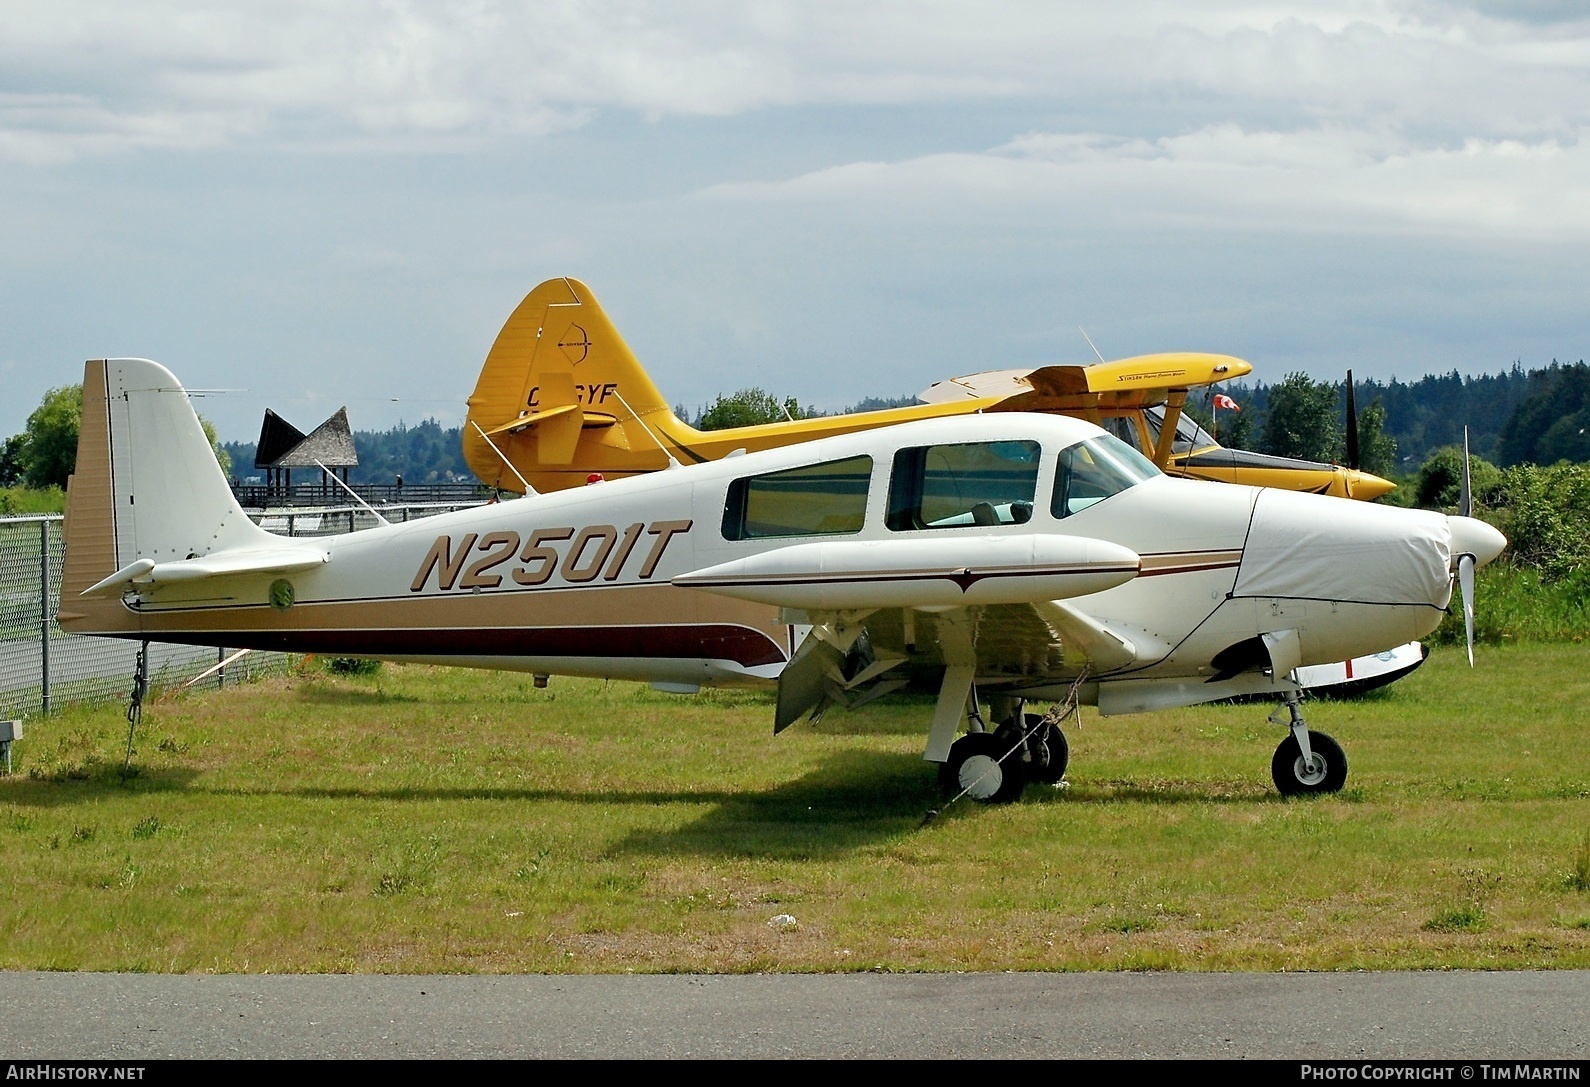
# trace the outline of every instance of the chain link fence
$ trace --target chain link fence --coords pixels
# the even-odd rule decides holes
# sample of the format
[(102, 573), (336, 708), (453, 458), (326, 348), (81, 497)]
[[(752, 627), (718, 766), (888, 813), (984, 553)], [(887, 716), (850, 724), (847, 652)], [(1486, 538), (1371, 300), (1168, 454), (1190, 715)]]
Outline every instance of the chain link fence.
[[(0, 517), (0, 718), (21, 718), (75, 702), (127, 699), (131, 690), (139, 645), (138, 641), (67, 634), (57, 625), (64, 546), (61, 515)], [(200, 683), (212, 689), (289, 669), (297, 658), (291, 654), (252, 652), (215, 669), (232, 654), (226, 649), (151, 642), (149, 664), (150, 692), (186, 683), (214, 668)], [(292, 509), (250, 514), (267, 530), (282, 535), (327, 536), (375, 526), (378, 522), (371, 512), (354, 506), (319, 509)], [(391, 522), (401, 522), (478, 504), (478, 502), (396, 505), (380, 511)]]

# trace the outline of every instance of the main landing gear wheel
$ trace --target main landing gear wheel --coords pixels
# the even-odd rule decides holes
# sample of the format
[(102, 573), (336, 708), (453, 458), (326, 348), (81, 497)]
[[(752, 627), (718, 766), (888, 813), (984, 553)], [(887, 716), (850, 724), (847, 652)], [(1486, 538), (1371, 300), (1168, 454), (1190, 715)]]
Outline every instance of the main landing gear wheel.
[(1347, 774), (1347, 764), (1343, 750), (1331, 737), (1323, 733), (1309, 730), (1308, 735), (1313, 759), (1306, 764), (1296, 737), (1290, 734), (1278, 746), (1272, 759), (1272, 777), (1280, 793), (1284, 796), (1333, 793), (1342, 790)]
[(1011, 751), (1012, 745), (988, 733), (972, 733), (962, 737), (952, 745), (947, 761), (939, 767), (939, 786), (946, 797), (954, 798), (963, 792), (972, 799), (989, 804), (1009, 803), (1018, 799), (1026, 783), (1020, 750)]
[(1027, 765), (1028, 775), (1032, 782), (1057, 786), (1062, 780), (1068, 765), (1069, 753), (1068, 744), (1063, 732), (1055, 726), (1038, 727), (1042, 717), (1036, 714), (1026, 714), (1025, 719), (1025, 729), (1031, 731), (1031, 737), (1028, 743), (1032, 759)]

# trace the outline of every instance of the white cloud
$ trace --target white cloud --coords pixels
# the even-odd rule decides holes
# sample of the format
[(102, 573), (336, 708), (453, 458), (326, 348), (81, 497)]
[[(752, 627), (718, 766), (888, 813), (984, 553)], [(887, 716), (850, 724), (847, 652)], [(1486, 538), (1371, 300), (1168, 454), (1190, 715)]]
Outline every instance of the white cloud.
[(936, 154), (894, 163), (859, 162), (817, 171), (781, 182), (719, 184), (702, 192), (704, 198), (772, 203), (823, 201), (856, 207), (871, 216), (945, 212), (949, 208), (1002, 208), (1014, 216), (1063, 216), (1083, 207), (1095, 222), (1150, 229), (1168, 222), (1220, 229), (1280, 229), (1298, 233), (1406, 230), (1453, 236), (1500, 236), (1581, 243), (1590, 235), (1590, 141), (1468, 139), (1454, 146), (1422, 144), (1395, 133), (1331, 128), (1296, 131), (1248, 131), (1229, 123), (1155, 140), (1094, 134), (1030, 133), (983, 154)]
[(22, 104), (0, 111), (9, 154), (36, 160), (151, 147), (187, 148), (263, 140), (273, 143), (403, 137), (449, 149), (458, 137), (540, 134), (586, 122), (602, 109), (634, 110), (646, 116), (726, 116), (772, 107), (1036, 99), (1106, 115), (1115, 131), (1167, 135), (1191, 109), (1200, 125), (1233, 122), (1251, 129), (1264, 120), (1358, 123), (1394, 115), (1400, 124), (1492, 139), (1563, 134), (1586, 123), (1590, 20), (1563, 21), (1561, 5), (1536, 3), (1533, 18), (1501, 18), (1499, 5), (1358, 0), (1348, 3), (1061, 4), (1022, 0), (990, 5), (885, 2), (741, 4), (715, 0), (659, 5), (622, 0), (530, 4), (378, 2), (326, 5), (299, 0), (223, 7), (194, 0), (60, 3), (11, 0), (0, 36), (0, 91)]
[[(160, 357), (195, 385), (257, 385), (259, 397), (316, 387), (335, 401), (291, 410), (307, 420), (348, 399), (364, 427), (439, 409), (414, 397), (462, 398), (499, 322), (530, 285), (552, 274), (579, 274), (597, 290), (672, 395), (697, 404), (753, 374), (822, 405), (919, 388), (942, 375), (1086, 353), (1079, 322), (1114, 354), (1189, 345), (1249, 355), (1271, 377), (1293, 367), (1334, 373), (1342, 357), (1381, 375), (1583, 355), (1585, 240), (1590, 231), (1590, 26), (1577, 3), (1393, 0), (1058, 3), (849, 2), (391, 2), (217, 4), (190, 0), (7, 2), (0, 30), (0, 245), (9, 404), (0, 404), (0, 436), (17, 428), (43, 388), (76, 379), (76, 358), (119, 353)], [(214, 400), (227, 434), (250, 437), (262, 403)]]

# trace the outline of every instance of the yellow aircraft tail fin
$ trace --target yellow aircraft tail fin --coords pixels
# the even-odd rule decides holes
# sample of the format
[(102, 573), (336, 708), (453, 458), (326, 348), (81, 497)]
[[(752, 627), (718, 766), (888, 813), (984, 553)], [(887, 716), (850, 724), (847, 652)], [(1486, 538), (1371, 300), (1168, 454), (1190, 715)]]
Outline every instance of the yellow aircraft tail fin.
[(525, 475), (539, 489), (556, 489), (571, 482), (561, 477), (596, 470), (612, 477), (666, 468), (670, 458), (662, 444), (670, 435), (688, 440), (693, 431), (677, 419), (585, 283), (568, 277), (545, 281), (530, 292), (509, 317), (488, 354), (469, 402), (462, 446), (467, 463), (480, 478), (509, 490), (519, 490), (517, 474), (504, 461), (534, 468)]

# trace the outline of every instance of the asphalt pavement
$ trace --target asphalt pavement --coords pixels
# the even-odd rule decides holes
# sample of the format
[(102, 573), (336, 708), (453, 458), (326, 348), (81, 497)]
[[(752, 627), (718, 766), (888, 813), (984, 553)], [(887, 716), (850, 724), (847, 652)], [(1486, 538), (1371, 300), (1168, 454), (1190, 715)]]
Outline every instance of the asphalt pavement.
[(968, 974), (501, 976), (183, 976), (17, 972), (0, 975), (0, 1060), (211, 1058), (1238, 1058), (1480, 1061), (1550, 1059), (1583, 1062), (1590, 1052), (1590, 971), (1224, 974)]

